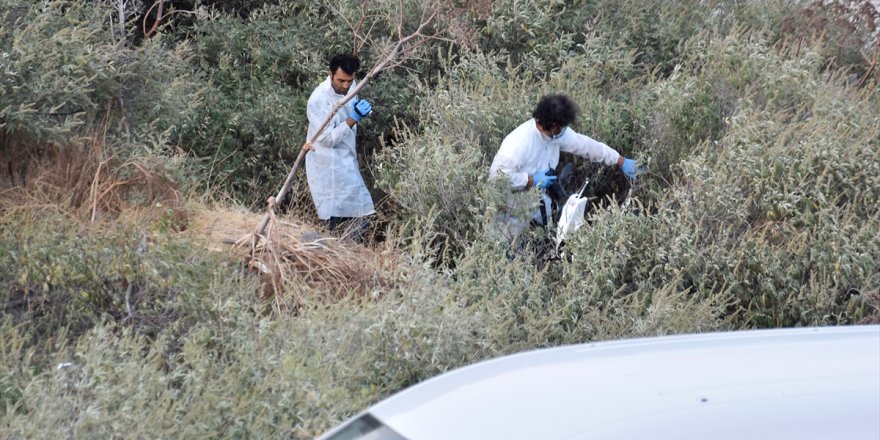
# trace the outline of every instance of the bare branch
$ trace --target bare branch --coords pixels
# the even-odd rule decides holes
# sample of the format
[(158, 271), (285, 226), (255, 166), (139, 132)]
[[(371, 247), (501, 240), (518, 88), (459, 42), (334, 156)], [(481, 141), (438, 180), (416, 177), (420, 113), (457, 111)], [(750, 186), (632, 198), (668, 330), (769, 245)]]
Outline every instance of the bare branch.
[(357, 55), (369, 37), (372, 26), (365, 35), (361, 33), (364, 24), (366, 20), (366, 7), (368, 0), (362, 0), (359, 7), (360, 12), (360, 16), (358, 21), (352, 30), (353, 36), (353, 53)]
[(124, 0), (118, 0), (118, 15), (120, 26), (120, 30), (123, 41), (126, 35), (125, 22), (126, 17), (125, 8), (125, 4)]
[(403, 4), (403, 0), (399, 0), (398, 12), (399, 14), (397, 27), (398, 35), (398, 40), (403, 40), (403, 27), (404, 21), (403, 10), (404, 12)]
[[(144, 34), (144, 38), (150, 38), (157, 29), (160, 23), (163, 18), (164, 0), (157, 0), (153, 4), (147, 11), (144, 16), (142, 23), (142, 29)], [(149, 31), (146, 30), (146, 22), (149, 15), (152, 10), (157, 7), (158, 4), (158, 9), (156, 15), (153, 25)]]
[(358, 7), (359, 13), (359, 17), (357, 23), (352, 23), (348, 16), (331, 4), (327, 5), (337, 16), (341, 18), (352, 31), (353, 41), (352, 52), (354, 55), (358, 55), (360, 50), (370, 39), (370, 34), (375, 23), (364, 33), (362, 30), (368, 16), (367, 11), (367, 6), (370, 0), (361, 0)]
[(858, 87), (861, 88), (871, 76), (873, 74), (878, 62), (878, 51), (880, 51), (880, 45), (876, 45), (874, 48), (873, 53), (871, 60), (869, 60), (864, 54), (862, 55), (866, 62), (869, 62), (869, 67), (867, 71), (858, 83)]
[(363, 34), (363, 43), (365, 44), (368, 42), (373, 43), (373, 38), (369, 35), (371, 35), (376, 25), (376, 22), (372, 22), (374, 23), (371, 23), (370, 28), (364, 33)]

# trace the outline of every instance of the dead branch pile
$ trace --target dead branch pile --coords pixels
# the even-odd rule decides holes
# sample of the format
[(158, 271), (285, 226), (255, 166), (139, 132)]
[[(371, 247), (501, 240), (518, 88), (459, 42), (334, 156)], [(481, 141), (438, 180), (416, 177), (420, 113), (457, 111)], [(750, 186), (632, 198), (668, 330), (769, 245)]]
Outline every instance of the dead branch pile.
[[(395, 282), (387, 277), (385, 268), (392, 264), (393, 257), (387, 254), (377, 253), (345, 240), (330, 237), (300, 236), (275, 230), (270, 232), (265, 240), (260, 240), (246, 260), (248, 267), (262, 274), (265, 278), (266, 294), (273, 294), (279, 304), (292, 299), (295, 305), (306, 303), (327, 303), (350, 297), (375, 297), (383, 290)], [(276, 221), (276, 227), (284, 223)]]
[[(352, 297), (374, 298), (387, 287), (401, 283), (396, 275), (397, 257), (392, 251), (376, 250), (354, 243), (344, 235), (340, 238), (325, 236), (306, 225), (280, 216), (273, 218), (264, 236), (254, 242), (250, 232), (261, 215), (241, 209), (199, 207), (194, 210), (188, 234), (209, 244), (209, 249), (218, 251), (225, 248), (230, 254), (230, 260), (241, 258), (248, 269), (264, 281), (263, 297), (281, 308), (297, 307), (306, 304), (325, 304)], [(243, 237), (234, 243), (230, 237)]]

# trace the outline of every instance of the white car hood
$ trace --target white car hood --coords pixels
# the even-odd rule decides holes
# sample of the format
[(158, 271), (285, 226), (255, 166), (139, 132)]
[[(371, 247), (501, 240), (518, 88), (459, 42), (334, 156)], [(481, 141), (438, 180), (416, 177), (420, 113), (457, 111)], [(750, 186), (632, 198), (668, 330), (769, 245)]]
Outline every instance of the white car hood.
[(750, 331), (640, 339), (588, 344), (528, 352), (483, 362), (447, 373), (401, 392), (371, 407), (368, 412), (409, 440), (451, 439), (601, 439), (626, 438), (676, 439), (839, 438), (877, 440), (880, 436), (880, 326), (843, 327)]

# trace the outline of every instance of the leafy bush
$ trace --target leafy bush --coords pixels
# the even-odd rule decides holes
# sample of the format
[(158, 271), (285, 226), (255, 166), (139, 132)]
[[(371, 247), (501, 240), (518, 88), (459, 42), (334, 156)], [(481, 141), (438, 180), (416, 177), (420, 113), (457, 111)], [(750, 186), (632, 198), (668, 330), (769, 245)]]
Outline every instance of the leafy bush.
[[(322, 32), (308, 23), (320, 23), (323, 17), (316, 6), (295, 4), (284, 8), (278, 7), (267, 11), (257, 10), (245, 21), (235, 16), (215, 15), (206, 17), (197, 23), (194, 31), (199, 37), (195, 39), (193, 64), (207, 85), (204, 99), (199, 107), (176, 125), (174, 137), (183, 148), (200, 161), (199, 173), (206, 187), (212, 189), (219, 187), (231, 194), (269, 194), (265, 186), (279, 180), (284, 175), (303, 142), (307, 125), (304, 108), (310, 92), (307, 88), (318, 83), (322, 75), (324, 62), (315, 40)], [(263, 202), (261, 197), (250, 202)]]
[(474, 55), (471, 59), (460, 62), (438, 86), (438, 91), (422, 101), (419, 110), (421, 131), (405, 128), (399, 132), (400, 140), (394, 147), (383, 150), (377, 159), (378, 182), (413, 221), (423, 227), (432, 225), (440, 228), (441, 239), (450, 238), (457, 249), (461, 243), (471, 240), (474, 230), (479, 229), (478, 218), (487, 204), (478, 200), (482, 184), (486, 179), (488, 164), (506, 132), (516, 126), (528, 101), (529, 90), (501, 82), (502, 71), (484, 56)]
[[(502, 62), (503, 57), (479, 53), (465, 54), (431, 90), (428, 85), (422, 85), (422, 95), (430, 95), (419, 102), (419, 128), (404, 127), (399, 132), (400, 140), (391, 148), (383, 150), (377, 158), (378, 183), (402, 209), (402, 216), (418, 224), (437, 226), (442, 237), (451, 238), (453, 249), (461, 249), (481, 231), (487, 209), (498, 207), (498, 189), (486, 181), (490, 164), (504, 137), (517, 126), (530, 118), (535, 104), (542, 95), (570, 89), (573, 99), (583, 107), (584, 113), (578, 125), (597, 138), (606, 133), (610, 139), (606, 142), (627, 145), (629, 140), (625, 104), (630, 96), (621, 92), (608, 99), (589, 86), (597, 83), (592, 74), (603, 69), (597, 64), (586, 63), (586, 54), (577, 54), (546, 82), (517, 79), (517, 69)], [(631, 55), (627, 53), (613, 52), (603, 55), (610, 64), (622, 66)], [(632, 150), (625, 146), (619, 150), (626, 153)]]
[[(877, 235), (866, 231), (876, 227), (876, 204), (865, 202), (876, 196), (877, 155), (867, 154), (877, 144), (876, 94), (848, 89), (839, 78), (821, 82), (815, 69), (801, 70), (784, 60), (755, 69), (770, 77), (750, 81), (753, 85), (739, 94), (743, 103), (733, 108), (719, 139), (688, 150), (691, 156), (677, 158), (681, 172), (671, 190), (656, 196), (650, 218), (636, 221), (601, 215), (586, 234), (587, 243), (575, 240), (574, 263), (585, 257), (593, 271), (612, 289), (633, 285), (657, 288), (676, 279), (678, 288), (698, 296), (729, 295), (738, 304), (725, 314), (746, 326), (781, 326), (853, 323), (876, 313), (876, 306), (870, 306), (870, 295), (876, 288), (877, 253), (873, 251)], [(610, 227), (604, 223), (624, 223), (626, 231), (601, 240)], [(594, 248), (591, 243), (609, 243), (612, 251)], [(716, 74), (716, 85), (729, 76)], [(726, 66), (717, 62), (716, 69)]]
[(69, 139), (85, 134), (96, 121), (106, 118), (119, 124), (108, 124), (111, 136), (114, 132), (129, 143), (149, 144), (154, 140), (162, 138), (162, 132), (193, 108), (195, 88), (185, 73), (188, 50), (185, 44), (168, 45), (158, 37), (138, 47), (132, 47), (113, 25), (112, 10), (105, 5), (63, 0), (40, 2), (5, 0), (0, 10), (0, 42), (3, 60), (0, 64), (0, 122), (7, 133), (19, 133), (32, 139), (66, 145)]
[[(184, 272), (201, 283), (172, 282), (187, 306), (177, 299), (167, 306), (181, 313), (175, 324), (160, 328), (149, 338), (129, 320), (98, 323), (72, 339), (74, 328), (61, 319), (41, 334), (40, 344), (35, 346), (25, 328), (6, 319), (0, 326), (3, 336), (0, 372), (5, 432), (17, 437), (43, 434), (85, 436), (154, 435), (157, 431), (188, 436), (256, 436), (311, 437), (384, 395), (449, 369), (492, 356), (535, 347), (632, 335), (723, 328), (701, 304), (665, 289), (652, 295), (608, 298), (599, 302), (575, 287), (561, 289), (526, 260), (508, 261), (497, 244), (480, 239), (469, 249), (454, 276), (439, 274), (415, 260), (405, 261), (396, 269), (410, 274), (412, 282), (371, 301), (348, 300), (329, 307), (305, 308), (295, 315), (259, 316), (252, 285), (212, 275), (226, 270), (197, 263)], [(142, 256), (146, 267), (154, 252), (163, 252), (161, 261), (171, 267), (200, 260), (187, 252), (165, 253), (160, 246)], [(137, 310), (144, 314), (146, 303), (140, 302)], [(153, 279), (148, 271), (142, 277)]]
[(143, 334), (156, 335), (167, 327), (189, 326), (202, 318), (194, 303), (196, 297), (210, 291), (212, 284), (227, 278), (230, 287), (254, 291), (217, 257), (197, 258), (198, 250), (167, 237), (157, 242), (151, 232), (121, 229), (111, 234), (83, 230), (74, 225), (65, 225), (62, 219), (43, 219), (47, 224), (19, 225), (13, 228), (11, 218), (5, 218), (0, 251), (0, 302), (17, 323), (26, 323), (34, 338), (50, 337), (62, 327), (74, 338), (91, 328), (106, 321), (127, 323)]

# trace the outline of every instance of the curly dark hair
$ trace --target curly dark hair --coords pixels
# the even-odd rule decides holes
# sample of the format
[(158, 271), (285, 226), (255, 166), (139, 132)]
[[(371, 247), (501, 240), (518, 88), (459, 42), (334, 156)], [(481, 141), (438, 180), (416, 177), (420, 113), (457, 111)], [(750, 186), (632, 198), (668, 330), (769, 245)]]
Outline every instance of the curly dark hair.
[(565, 127), (571, 125), (574, 121), (578, 113), (578, 109), (575, 103), (565, 95), (559, 94), (545, 96), (540, 100), (532, 114), (533, 118), (543, 127), (550, 128), (557, 124), (560, 127)]
[(341, 68), (345, 72), (352, 75), (356, 73), (360, 68), (360, 61), (356, 56), (349, 54), (337, 54), (329, 62), (329, 69), (331, 73), (336, 73), (337, 69)]

